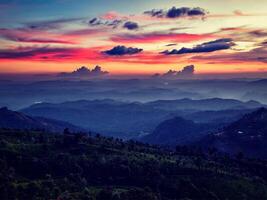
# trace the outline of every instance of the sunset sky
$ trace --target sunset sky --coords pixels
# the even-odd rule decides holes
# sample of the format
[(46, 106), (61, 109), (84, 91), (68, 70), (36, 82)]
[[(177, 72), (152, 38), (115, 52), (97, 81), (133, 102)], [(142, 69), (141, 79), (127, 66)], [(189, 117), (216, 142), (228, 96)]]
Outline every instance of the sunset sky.
[(71, 71), (78, 67), (83, 65), (91, 67), (98, 65), (112, 74), (151, 74), (165, 72), (170, 69), (179, 70), (184, 66), (194, 64), (198, 73), (234, 73), (267, 72), (267, 0), (261, 0), (130, 0), (0, 0), (0, 73), (38, 73)]

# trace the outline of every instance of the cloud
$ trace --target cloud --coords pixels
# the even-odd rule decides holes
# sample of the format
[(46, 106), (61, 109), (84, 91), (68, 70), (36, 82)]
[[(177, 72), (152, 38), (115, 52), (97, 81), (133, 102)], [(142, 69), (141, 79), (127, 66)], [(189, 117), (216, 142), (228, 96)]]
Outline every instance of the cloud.
[(95, 25), (101, 25), (105, 23), (100, 19), (98, 18), (94, 18), (90, 20), (89, 19), (89, 23), (88, 21), (89, 25), (97, 26)]
[(181, 71), (170, 70), (162, 75), (162, 76), (166, 77), (173, 76), (186, 77), (195, 75), (194, 74), (195, 69), (194, 65), (187, 65), (189, 66), (185, 66)]
[(97, 18), (97, 17), (92, 19), (87, 23), (91, 26), (101, 26), (99, 25), (105, 26), (109, 26), (113, 28), (116, 28), (123, 23), (123, 20), (117, 19), (107, 19)]
[(177, 71), (173, 70), (170, 70), (165, 73), (161, 75), (165, 77), (173, 76), (177, 74)]
[(59, 37), (63, 39), (55, 39), (56, 37), (56, 35), (45, 32), (35, 31), (30, 31), (26, 29), (0, 29), (0, 38), (3, 38), (7, 40), (16, 42), (33, 43), (46, 43), (65, 44), (75, 44), (75, 42), (71, 41), (70, 41), (65, 37), (63, 36)]
[(174, 7), (169, 10), (168, 9), (167, 16), (167, 17), (172, 18), (174, 18), (186, 16), (203, 16), (207, 13), (206, 12), (204, 9), (200, 8), (190, 8), (186, 7), (178, 8)]
[(206, 55), (200, 56), (195, 56), (190, 59), (194, 60), (206, 60), (208, 61), (213, 60), (214, 63), (230, 63), (239, 62), (237, 63), (244, 62), (256, 62), (267, 63), (267, 48), (263, 46), (262, 47), (256, 48), (249, 51), (243, 52), (227, 53), (227, 54), (204, 56)]
[(61, 62), (72, 62), (89, 61), (93, 61), (91, 60), (102, 62), (104, 56), (99, 52), (102, 50), (101, 47), (82, 48), (64, 47), (59, 47), (45, 46), (41, 47), (31, 46), (27, 46), (29, 47), (8, 48), (4, 49), (0, 49), (0, 59), (11, 60), (22, 60), (37, 61), (48, 62), (52, 61)]
[(58, 76), (65, 77), (77, 78), (92, 77), (107, 75), (110, 72), (104, 71), (103, 71), (101, 67), (97, 65), (96, 67), (91, 70), (88, 68), (84, 66), (81, 67), (72, 72), (68, 73), (69, 72), (63, 72), (59, 74), (58, 75)]
[(267, 37), (267, 31), (266, 30), (262, 30), (259, 29), (251, 31), (249, 33), (251, 36), (259, 38), (260, 37), (265, 37), (263, 38)]
[(189, 66), (185, 66), (182, 70), (177, 73), (178, 76), (190, 76), (194, 75), (195, 69), (194, 65), (187, 65)]
[(166, 18), (173, 18), (190, 17), (204, 17), (207, 13), (208, 12), (203, 9), (198, 7), (195, 8), (183, 7), (179, 8), (173, 7), (168, 10), (167, 11), (162, 9), (158, 10), (157, 9), (153, 9), (149, 11), (146, 11), (143, 13), (149, 15), (153, 17)]
[(174, 43), (171, 43), (166, 45), (164, 46), (176, 46), (178, 44)]
[(176, 49), (174, 49), (170, 51), (166, 50), (167, 51), (162, 52), (162, 54), (169, 55), (180, 54), (197, 53), (212, 52), (220, 50), (230, 49), (231, 47), (235, 45), (235, 43), (229, 38), (223, 38), (225, 39), (220, 39), (213, 41), (204, 43), (196, 46), (192, 48), (186, 48), (184, 47), (178, 50)]
[(151, 9), (153, 10), (146, 11), (143, 13), (149, 15), (153, 17), (165, 17), (165, 13), (166, 14), (164, 10), (162, 9)]
[(126, 19), (114, 18), (116, 16), (109, 17), (105, 16), (103, 19), (103, 17), (99, 17), (101, 18), (96, 17), (90, 20), (88, 23), (91, 26), (108, 26), (114, 28), (122, 27), (123, 28), (130, 30), (137, 30), (139, 27), (138, 23), (131, 21), (126, 21)]
[(8, 49), (0, 49), (0, 58), (3, 59), (19, 59), (24, 58), (22, 59), (28, 58), (32, 58), (37, 56), (41, 56), (38, 58), (42, 58), (42, 56), (46, 56), (51, 55), (55, 56), (55, 55), (59, 56), (61, 55), (65, 55), (68, 53), (72, 53), (76, 50), (74, 49), (62, 48), (58, 48), (40, 47), (39, 48), (33, 47), (20, 47), (22, 48)]
[(147, 43), (160, 42), (164, 41), (174, 43), (184, 43), (201, 40), (214, 37), (210, 34), (199, 34), (179, 33), (167, 33), (155, 32), (151, 32), (153, 33), (133, 34), (127, 34), (119, 35), (111, 37), (112, 42), (123, 43), (127, 43), (131, 44), (140, 43)]
[(139, 53), (143, 51), (143, 49), (136, 48), (132, 47), (118, 46), (115, 47), (109, 50), (105, 51), (103, 51), (104, 54), (112, 56), (116, 56), (131, 55)]
[(228, 38), (232, 38), (234, 41), (241, 42), (246, 42), (253, 43), (255, 44), (259, 42), (259, 40), (263, 40), (267, 38), (267, 30), (263, 28), (262, 29), (258, 28), (254, 28), (245, 26), (241, 26), (237, 27), (233, 27), (223, 28), (218, 31), (217, 30), (217, 35), (222, 35), (226, 36), (226, 34)]
[(125, 28), (129, 30), (135, 30), (139, 28), (139, 27), (138, 23), (129, 21), (127, 22), (125, 22), (123, 26)]
[(158, 74), (158, 73), (152, 76), (155, 77), (172, 78), (189, 78), (193, 76), (195, 71), (195, 66), (193, 65), (189, 65), (184, 67), (183, 68), (183, 69), (179, 71), (173, 70), (170, 69), (170, 70), (163, 74)]

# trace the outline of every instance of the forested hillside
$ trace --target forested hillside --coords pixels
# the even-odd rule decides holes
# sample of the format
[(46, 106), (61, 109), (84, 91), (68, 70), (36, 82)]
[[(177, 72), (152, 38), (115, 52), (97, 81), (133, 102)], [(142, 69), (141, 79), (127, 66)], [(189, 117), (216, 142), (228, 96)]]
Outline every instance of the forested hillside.
[(145, 200), (206, 199), (212, 200), (225, 199), (241, 200), (248, 199), (267, 200), (267, 162), (260, 160), (248, 160), (239, 155), (232, 157), (220, 154), (214, 149), (210, 149), (206, 155), (199, 148), (195, 150), (180, 146), (174, 151), (132, 141), (124, 142), (122, 140), (103, 137), (99, 135), (93, 136), (82, 134), (71, 134), (66, 130), (64, 134), (55, 134), (27, 131), (2, 130), (0, 132), (0, 200), (31, 199), (35, 200), (48, 199), (68, 200), (73, 199), (86, 200)]

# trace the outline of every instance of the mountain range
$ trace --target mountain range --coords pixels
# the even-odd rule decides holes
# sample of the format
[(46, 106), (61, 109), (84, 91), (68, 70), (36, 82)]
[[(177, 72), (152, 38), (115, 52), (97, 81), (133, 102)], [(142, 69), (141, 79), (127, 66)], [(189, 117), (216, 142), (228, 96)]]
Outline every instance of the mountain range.
[[(216, 98), (233, 99), (244, 101), (256, 100), (267, 105), (267, 93), (266, 91), (267, 83), (266, 79), (259, 80), (257, 79), (237, 79), (189, 80), (178, 79), (172, 80), (168, 79), (144, 78), (111, 79), (107, 77), (104, 79), (100, 78), (96, 79), (92, 78), (88, 79), (86, 78), (78, 79), (74, 78), (76, 74), (88, 74), (89, 70), (83, 67), (81, 69), (67, 74), (67, 76), (44, 78), (44, 76), (40, 75), (25, 79), (15, 77), (9, 81), (1, 81), (0, 88), (0, 106), (6, 106), (13, 110), (18, 110), (29, 106), (37, 102), (42, 102), (59, 103), (67, 101), (75, 101), (83, 99), (91, 100), (100, 99), (112, 99), (120, 101), (132, 101), (145, 102), (161, 100), (174, 100), (186, 98), (195, 100)], [(98, 67), (95, 71), (100, 71)], [(92, 70), (90, 70), (90, 75)]]
[(152, 133), (156, 126), (165, 120), (166, 120), (176, 117), (180, 117), (200, 123), (214, 123), (216, 124), (229, 123), (236, 120), (244, 114), (264, 105), (254, 101), (244, 102), (236, 100), (213, 98), (215, 99), (195, 100), (190, 99), (155, 101), (146, 103), (136, 102), (124, 102), (107, 99), (101, 100), (87, 100), (71, 101), (60, 103), (39, 103), (23, 109), (20, 111), (28, 115), (49, 118), (68, 122), (77, 126), (89, 129), (95, 132), (100, 132), (106, 135), (129, 139)]
[[(249, 157), (267, 158), (267, 151), (266, 147), (267, 139), (267, 108), (260, 108), (255, 111), (245, 114), (240, 118), (230, 123), (200, 123), (180, 117), (173, 117), (166, 120), (162, 120), (150, 134), (139, 135), (138, 140), (148, 143), (173, 147), (177, 145), (193, 145), (203, 147), (204, 149), (215, 148), (220, 152), (223, 152), (235, 155), (241, 152), (245, 155)], [(33, 117), (20, 112), (11, 111), (5, 107), (0, 109), (0, 128), (23, 129), (29, 129), (27, 130), (37, 129), (52, 132), (62, 132), (65, 128), (69, 128), (71, 131), (78, 132), (84, 132), (88, 130), (64, 121), (40, 117)], [(103, 105), (110, 104), (123, 108), (120, 102), (104, 100), (95, 102), (91, 106), (96, 106), (97, 104), (99, 108), (108, 109)], [(78, 103), (80, 109), (89, 108), (90, 103), (86, 101)], [(73, 109), (72, 102), (63, 104), (65, 108)], [(128, 118), (128, 120), (133, 119), (134, 114)], [(67, 114), (62, 107), (61, 112)], [(53, 106), (52, 107), (52, 113), (54, 113)], [(119, 126), (119, 122), (115, 125)], [(93, 124), (91, 120), (90, 123)]]

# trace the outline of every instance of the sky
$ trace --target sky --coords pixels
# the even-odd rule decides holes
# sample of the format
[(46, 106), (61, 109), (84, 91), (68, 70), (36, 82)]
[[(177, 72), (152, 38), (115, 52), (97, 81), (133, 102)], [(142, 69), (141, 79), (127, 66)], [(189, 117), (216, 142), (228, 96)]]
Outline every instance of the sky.
[(77, 1), (71, 0), (0, 0), (0, 73), (16, 73), (20, 74), (70, 72), (80, 66), (88, 66), (92, 69), (95, 65), (99, 65), (111, 74), (148, 74), (163, 73), (169, 70), (180, 70), (185, 66), (194, 65), (197, 74), (207, 74), (262, 73), (267, 72), (267, 0), (261, 0), (177, 0), (81, 0)]

